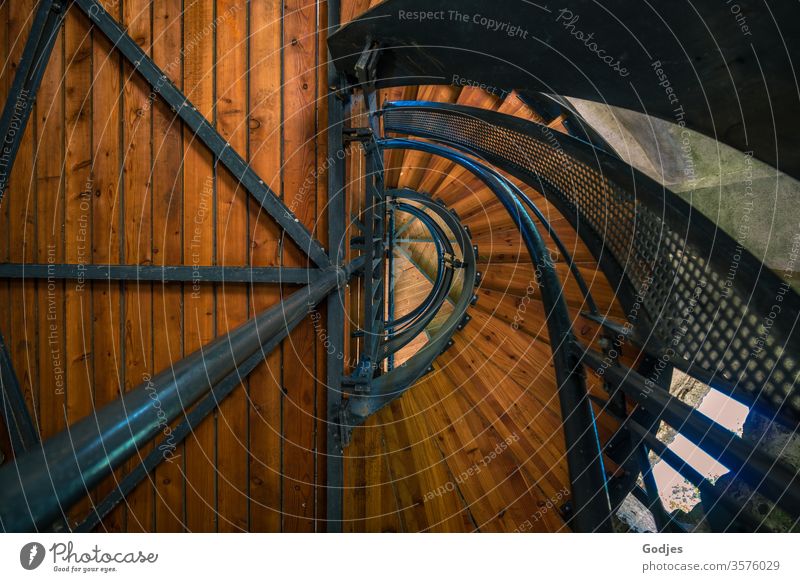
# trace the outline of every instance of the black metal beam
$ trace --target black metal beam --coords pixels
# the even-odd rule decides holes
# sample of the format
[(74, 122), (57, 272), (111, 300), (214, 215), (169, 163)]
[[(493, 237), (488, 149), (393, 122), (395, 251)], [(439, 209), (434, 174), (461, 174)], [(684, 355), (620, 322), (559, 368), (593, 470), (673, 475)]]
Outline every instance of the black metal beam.
[(577, 354), (588, 367), (601, 374), (606, 381), (623, 391), (649, 414), (666, 422), (703, 450), (732, 470), (738, 477), (795, 517), (800, 516), (800, 474), (795, 470), (772, 458), (735, 434), (673, 396), (667, 391), (633, 370), (617, 365), (606, 365), (603, 355), (578, 345), (574, 348)]
[(601, 450), (594, 417), (579, 360), (572, 351), (572, 322), (567, 309), (562, 286), (543, 241), (531, 217), (526, 211), (510, 183), (484, 165), (452, 149), (428, 142), (403, 139), (381, 140), (382, 147), (389, 149), (411, 149), (437, 155), (461, 165), (483, 181), (501, 202), (521, 233), (541, 286), (553, 356), (553, 360), (562, 415), (571, 485), (575, 509), (572, 521), (576, 530), (582, 532), (611, 531), (610, 504)]
[(363, 284), (364, 290), (363, 349), (360, 357), (358, 373), (371, 378), (377, 370), (378, 354), (383, 337), (385, 316), (385, 296), (384, 269), (386, 260), (384, 247), (386, 222), (386, 205), (384, 196), (382, 151), (376, 146), (373, 138), (363, 143), (366, 161), (366, 196), (364, 216), (364, 223), (366, 230), (363, 236), (364, 242), (363, 254), (367, 262)]
[[(345, 316), (344, 307), (345, 295), (342, 287), (327, 297), (327, 328), (328, 339), (326, 384), (327, 390), (326, 413), (326, 531), (336, 533), (342, 532), (344, 480), (343, 447), (340, 417), (342, 405), (342, 379), (344, 372), (344, 330)], [(332, 160), (328, 172), (328, 243), (331, 263), (336, 267), (344, 262), (346, 220), (344, 142), (342, 132), (344, 124), (344, 104), (336, 93), (338, 77), (334, 64), (328, 60), (328, 124), (327, 133), (328, 159)], [(340, 23), (340, 0), (328, 0), (328, 34), (333, 33)]]
[[(611, 505), (616, 509), (628, 493), (638, 490), (645, 499), (647, 509), (651, 512), (659, 532), (670, 532), (681, 531), (665, 509), (660, 497), (649, 457), (649, 450), (644, 440), (631, 434), (624, 423), (632, 416), (655, 435), (659, 425), (659, 419), (648, 414), (641, 408), (636, 408), (629, 417), (624, 392), (605, 382), (605, 389), (611, 396), (610, 400), (602, 401), (596, 398), (591, 398), (604, 411), (620, 421), (621, 426), (606, 444), (605, 450), (609, 457), (622, 467), (627, 474), (616, 482), (616, 503)], [(660, 386), (668, 389), (671, 381), (671, 370), (667, 370), (656, 379)], [(640, 372), (648, 373), (654, 363), (651, 358), (645, 357), (639, 367)], [(641, 473), (644, 488), (640, 489), (637, 484), (637, 476)], [(617, 357), (610, 357), (607, 349), (605, 355), (608, 361), (618, 362)]]
[(200, 266), (182, 265), (178, 266), (93, 264), (46, 264), (0, 263), (0, 278), (31, 279), (41, 279), (106, 280), (120, 280), (176, 282), (272, 283), (293, 284), (310, 284), (322, 275), (323, 270), (315, 269), (276, 267), (212, 266)]
[(241, 325), (228, 334), (220, 337), (96, 411), (0, 469), (0, 522), (6, 531), (30, 531), (48, 527), (70, 507), (132, 456), (187, 409), (206, 395), (254, 354), (261, 353), (261, 346), (270, 341), (282, 339), (317, 304), (333, 290), (345, 283), (361, 263), (355, 262), (342, 269), (328, 270), (313, 283), (289, 296), (280, 303)]
[[(382, 45), (376, 73), (376, 87), (441, 84), (458, 85), (468, 78), (470, 84), (570, 96), (642, 112), (700, 132), (744, 152), (753, 151), (755, 157), (800, 179), (800, 156), (791, 154), (800, 150), (800, 115), (795, 64), (800, 54), (800, 6), (795, 2), (770, 2), (768, 9), (762, 0), (736, 0), (741, 15), (747, 15), (747, 32), (738, 27), (730, 12), (712, 1), (682, 3), (680, 9), (631, 0), (565, 0), (556, 5), (546, 2), (461, 0), (456, 7), (451, 0), (388, 0), (369, 9), (327, 39), (340, 70), (357, 82), (355, 67), (368, 36)], [(398, 17), (403, 15), (436, 14), (443, 18)]]
[(0, 410), (8, 431), (15, 457), (30, 449), (39, 442), (38, 432), (27, 406), (19, 381), (13, 369), (9, 353), (2, 334), (0, 336)]
[[(704, 497), (712, 501), (714, 505), (719, 504), (735, 515), (736, 522), (741, 524), (746, 532), (754, 532), (766, 526), (757, 521), (747, 512), (746, 507), (733, 496), (725, 495), (726, 490), (722, 491), (686, 462), (648, 430), (632, 419), (628, 419), (626, 423), (627, 427), (653, 450), (660, 458), (701, 491)], [(706, 507), (704, 502), (704, 508), (708, 512), (711, 508)]]
[[(395, 294), (394, 251), (396, 242), (395, 233), (396, 218), (394, 209), (390, 207), (388, 211), (389, 212), (387, 234), (387, 329), (391, 329), (395, 319)], [(394, 352), (388, 355), (387, 364), (387, 371), (391, 371), (394, 367)]]
[[(640, 439), (638, 443), (633, 439), (636, 449), (634, 453), (641, 469), (645, 495), (648, 500), (648, 508), (653, 516), (660, 532), (675, 532), (675, 525), (661, 500), (650, 459), (650, 448)], [(649, 428), (651, 435), (655, 438), (659, 425), (658, 417), (648, 413), (641, 407), (637, 407), (631, 415), (634, 420)], [(668, 392), (672, 382), (673, 370), (671, 366), (665, 366), (656, 377), (655, 383)], [(644, 375), (654, 374), (656, 369), (657, 361), (648, 355), (640, 359), (638, 371)], [(615, 390), (607, 385), (614, 397), (625, 409), (625, 401), (624, 392)], [(614, 361), (619, 362), (618, 358)]]
[(96, 0), (72, 0), (81, 8), (91, 21), (113, 44), (152, 88), (153, 92), (164, 100), (198, 139), (208, 147), (218, 161), (222, 163), (251, 195), (257, 200), (265, 211), (283, 228), (286, 233), (317, 266), (326, 267), (330, 265), (329, 257), (319, 242), (294, 214), (230, 145), (167, 76)]
[(0, 176), (0, 203), (7, 187), (14, 161), (24, 135), (25, 129), (32, 110), (41, 81), (63, 20), (67, 0), (41, 0), (34, 18), (29, 35), (0, 119)]
[[(708, 383), (725, 391), (721, 384), (736, 386), (733, 396), (774, 416), (795, 427), (800, 421), (800, 402), (793, 389), (786, 390), (785, 378), (796, 376), (789, 355), (800, 351), (800, 296), (790, 285), (684, 200), (619, 159), (570, 136), (553, 131), (543, 125), (490, 110), (444, 103), (402, 102), (384, 105), (384, 130), (435, 140), (469, 153), (513, 175), (542, 193), (569, 220), (597, 261), (627, 313), (635, 315), (637, 329), (646, 330), (647, 350), (658, 357), (674, 353), (669, 363), (697, 378), (704, 368)], [(723, 329), (698, 323), (721, 318), (729, 324)], [(586, 186), (608, 194), (598, 197), (584, 196)], [(744, 350), (726, 349), (734, 340), (741, 340)], [(660, 244), (645, 244), (655, 231), (660, 237)], [(674, 290), (667, 294), (652, 292), (665, 286)], [(698, 276), (687, 275), (699, 267)], [(746, 313), (736, 305), (748, 305)], [(732, 269), (731, 257), (739, 258)], [(676, 328), (676, 321), (687, 329)]]

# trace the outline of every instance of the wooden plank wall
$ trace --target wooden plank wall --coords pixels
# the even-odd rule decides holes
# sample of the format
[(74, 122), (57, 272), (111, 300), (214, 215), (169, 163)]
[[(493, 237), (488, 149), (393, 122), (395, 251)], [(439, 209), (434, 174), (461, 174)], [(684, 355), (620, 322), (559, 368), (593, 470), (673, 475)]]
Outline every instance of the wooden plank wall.
[[(543, 317), (531, 311), (518, 331), (509, 327), (532, 275), (525, 267), (521, 244), (498, 205), (450, 162), (415, 152), (394, 151), (386, 156), (387, 186), (405, 185), (443, 196), (469, 222), (480, 248), (484, 279), (473, 321), (457, 338), (457, 347), (437, 360), (434, 373), (355, 432), (345, 455), (345, 531), (559, 531), (566, 527), (553, 505), (565, 500), (566, 469), (559, 415)], [(308, 261), (207, 151), (73, 7), (61, 30), (0, 211), (0, 261), (210, 265), (304, 266)], [(291, 0), (102, 0), (106, 7), (318, 238), (326, 241), (326, 106), (325, 33), (317, 24), (327, 22), (327, 2)], [(309, 317), (186, 441), (165, 451), (166, 459), (98, 528), (110, 531), (325, 531), (325, 350)], [(275, 286), (0, 280), (0, 324), (30, 407), (44, 439), (278, 301), (292, 289)], [(0, 0), (0, 91), (5, 97), (24, 44), (35, 0)], [(380, 92), (382, 100), (421, 98), (461, 103), (527, 115), (516, 99), (501, 100), (473, 88), (411, 87)], [(347, 152), (349, 212), (357, 215), (364, 203), (364, 158), (356, 143)], [(427, 288), (409, 279), (399, 285), (401, 310), (410, 308)], [(576, 238), (555, 219), (557, 228), (591, 276), (595, 267)], [(343, 23), (370, 8), (370, 0), (342, 0)], [(136, 457), (90, 494), (96, 502), (111, 490)], [(349, 105), (350, 125), (365, 125), (363, 98), (356, 95)], [(354, 286), (348, 296), (351, 328), (358, 326), (362, 301)], [(71, 524), (82, 518), (91, 505), (87, 498), (65, 516)], [(599, 300), (613, 312), (615, 305), (602, 280), (597, 282)], [(572, 310), (579, 311), (582, 300), (571, 282), (565, 291)], [(408, 248), (423, 267), (431, 261), (424, 244)], [(351, 366), (358, 339), (346, 344), (345, 364)], [(6, 438), (0, 438), (3, 455), (12, 455)], [(603, 437), (614, 427), (600, 420)]]
[[(307, 264), (304, 254), (283, 239), (274, 223), (171, 112), (73, 6), (61, 30), (0, 211), (0, 261), (150, 264), (300, 266)], [(321, 0), (101, 0), (105, 7), (243, 156), (321, 240), (326, 240), (326, 177), (324, 173), (326, 108), (325, 31), (328, 4)], [(324, 452), (325, 368), (324, 352), (309, 317), (185, 442), (167, 451), (168, 459), (98, 526), (109, 531), (317, 531), (325, 529)], [(280, 300), (295, 287), (128, 282), (4, 281), (0, 281), (0, 324), (31, 409), (44, 439)], [(35, 0), (0, 0), (0, 96), (5, 98), (29, 31)], [(95, 502), (107, 494), (136, 458), (90, 494)], [(72, 524), (83, 517), (90, 506), (88, 497), (67, 515)], [(7, 458), (12, 454), (4, 436), (0, 448)]]
[[(564, 531), (568, 529), (557, 508), (569, 498), (565, 448), (545, 315), (537, 295), (522, 312), (520, 306), (534, 275), (520, 235), (493, 194), (467, 171), (445, 160), (415, 151), (392, 150), (386, 154), (386, 185), (415, 188), (441, 198), (468, 224), (479, 249), (479, 269), (483, 275), (477, 306), (470, 310), (473, 319), (465, 329), (454, 336), (455, 345), (436, 360), (433, 372), (355, 431), (345, 459), (346, 490), (344, 507), (347, 531)], [(512, 94), (503, 99), (476, 89), (420, 86), (381, 91), (381, 100), (416, 99), (472, 105), (546, 123)], [(404, 243), (406, 255), (398, 256), (396, 300), (399, 311), (412, 309), (425, 294), (427, 280), (418, 270), (433, 278), (436, 269), (431, 244)], [(579, 263), (603, 312), (620, 315), (611, 288), (570, 226), (538, 192), (523, 187), (546, 214)], [(596, 341), (598, 330), (578, 317), (584, 301), (568, 274), (563, 257), (558, 257), (557, 267), (577, 329), (584, 341)], [(606, 440), (616, 427), (616, 422), (602, 414), (598, 423), (601, 437)], [(417, 221), (402, 236), (417, 240), (428, 235)], [(590, 388), (598, 395), (604, 394), (598, 383), (590, 379)], [(563, 132), (560, 120), (553, 120), (550, 125)], [(524, 314), (518, 329), (510, 325)]]

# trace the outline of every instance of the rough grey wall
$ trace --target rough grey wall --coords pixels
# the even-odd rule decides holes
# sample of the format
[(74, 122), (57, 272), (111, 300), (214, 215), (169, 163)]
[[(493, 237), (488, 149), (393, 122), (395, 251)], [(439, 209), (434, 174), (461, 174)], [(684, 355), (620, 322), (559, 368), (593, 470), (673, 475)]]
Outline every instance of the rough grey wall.
[[(788, 264), (792, 246), (800, 239), (800, 182), (753, 158), (745, 153), (737, 151), (706, 136), (656, 118), (599, 103), (569, 99), (580, 113), (616, 150), (619, 155), (633, 166), (680, 195), (773, 269), (782, 275)], [(790, 277), (794, 288), (800, 290), (800, 277)]]

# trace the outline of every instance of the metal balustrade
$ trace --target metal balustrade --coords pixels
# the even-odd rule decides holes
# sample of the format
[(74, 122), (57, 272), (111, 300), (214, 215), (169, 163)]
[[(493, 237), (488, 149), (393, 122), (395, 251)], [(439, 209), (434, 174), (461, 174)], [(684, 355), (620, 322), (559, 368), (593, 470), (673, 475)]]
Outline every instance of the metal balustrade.
[[(487, 36), (470, 25), (453, 31), (450, 49), (425, 43), (440, 29), (374, 18), (400, 7), (432, 6), (419, 0), (390, 0), (330, 37), (336, 69), (330, 67), (329, 147), (338, 152), (348, 142), (360, 142), (367, 160), (366, 200), (349, 229), (345, 225), (345, 167), (340, 159), (329, 170), (330, 207), (327, 251), (96, 0), (72, 0), (174, 112), (309, 258), (316, 268), (202, 267), (200, 276), (209, 281), (304, 285), (275, 305), (54, 436), (40, 443), (0, 336), (1, 416), (11, 435), (15, 458), (0, 467), (0, 527), (7, 531), (59, 529), (66, 511), (175, 421), (174, 439), (184, 439), (319, 303), (328, 303), (328, 334), (335, 353), (328, 358), (327, 459), (329, 531), (341, 530), (343, 477), (342, 454), (354, 428), (415, 386), (469, 321), (479, 279), (477, 249), (466, 226), (441, 202), (409, 188), (385, 189), (383, 155), (390, 150), (411, 150), (443, 158), (470, 172), (497, 198), (518, 230), (540, 284), (554, 366), (571, 488), (570, 527), (576, 531), (612, 531), (612, 514), (631, 491), (646, 502), (663, 532), (682, 529), (659, 503), (648, 456), (651, 450), (675, 466), (682, 463), (653, 433), (664, 422), (733, 469), (740, 480), (792, 516), (800, 517), (800, 481), (797, 470), (669, 395), (668, 380), (673, 366), (795, 429), (800, 421), (800, 396), (794, 386), (800, 364), (800, 295), (682, 199), (621, 161), (590, 127), (577, 133), (591, 142), (551, 131), (547, 126), (491, 111), (442, 103), (396, 102), (377, 109), (376, 87), (445, 82), (473, 66), (475, 76), (534, 94), (549, 88), (512, 66), (497, 66), (497, 55), (516, 50), (507, 38), (471, 62), (467, 42), (486, 48)], [(65, 7), (64, 3), (42, 0), (0, 122), (0, 136), (10, 143), (0, 169), (0, 201)], [(405, 212), (421, 222), (433, 244), (437, 271), (425, 299), (401, 317), (394, 318), (391, 257), (397, 234), (394, 212)], [(569, 253), (537, 205), (500, 172), (516, 177), (543, 194), (569, 221), (595, 258), (628, 314), (628, 327), (604, 316)], [(635, 346), (643, 360), (636, 371), (576, 342), (561, 282), (539, 231), (547, 232), (566, 261), (589, 311), (581, 315), (600, 324), (605, 340)], [(0, 264), (0, 278), (50, 277), (180, 282), (196, 275), (185, 266), (92, 265), (87, 271), (74, 265)], [(122, 478), (119, 487), (99, 502), (75, 529), (89, 532), (165, 458), (156, 448)], [(593, 84), (566, 74), (553, 84), (564, 94), (590, 97), (602, 88), (617, 104), (632, 105), (628, 89), (605, 70), (592, 70)], [(353, 280), (363, 290), (357, 363), (348, 370), (337, 356), (345, 351), (344, 287)], [(765, 131), (763, 109), (746, 115), (756, 130), (752, 145), (763, 160), (779, 161), (770, 144), (789, 149), (797, 141), (796, 121)], [(738, 501), (683, 463), (679, 471), (730, 513), (737, 526), (750, 531), (760, 527)], [(362, 90), (369, 109), (367, 126), (345, 128), (343, 98)], [(708, 98), (727, 126), (737, 127), (725, 83), (716, 76)], [(619, 420), (619, 430), (607, 444), (599, 440), (593, 404)], [(561, 32), (558, 18), (545, 22), (534, 5), (519, 17), (535, 31)], [(715, 125), (704, 107), (686, 107), (686, 124), (708, 132)], [(664, 118), (672, 114), (659, 92), (638, 94), (641, 106)], [(609, 400), (588, 396), (585, 374), (589, 370), (602, 376)], [(424, 333), (428, 341), (398, 367), (393, 355)], [(651, 66), (638, 55), (629, 69), (640, 84)], [(610, 482), (603, 457), (613, 458), (627, 475)], [(565, 38), (553, 42), (582, 63), (589, 58)], [(689, 93), (692, 77), (685, 70), (671, 78), (676, 89)], [(589, 1), (573, 0), (570, 11), (587, 15), (598, 9)], [(754, 62), (745, 59), (732, 68), (736, 79), (752, 73)], [(782, 88), (787, 81), (783, 60), (770, 68)], [(503, 17), (508, 6), (465, 3)], [(720, 136), (735, 147), (743, 144), (739, 130)], [(696, 60), (706, 43), (699, 41), (685, 47)], [(658, 37), (658, 47), (672, 55), (673, 41)], [(338, 25), (338, 2), (331, 2), (330, 26)], [(640, 22), (648, 13), (645, 7), (634, 7), (631, 18)], [(553, 74), (552, 65), (537, 59), (545, 77)], [(431, 329), (447, 301), (451, 312)], [(759, 16), (752, 25), (763, 30), (768, 26)], [(797, 163), (788, 161), (786, 171), (798, 172)], [(758, 100), (758, 91), (745, 96), (748, 103)], [(539, 48), (524, 58), (539, 59)], [(635, 484), (641, 471), (644, 487)]]

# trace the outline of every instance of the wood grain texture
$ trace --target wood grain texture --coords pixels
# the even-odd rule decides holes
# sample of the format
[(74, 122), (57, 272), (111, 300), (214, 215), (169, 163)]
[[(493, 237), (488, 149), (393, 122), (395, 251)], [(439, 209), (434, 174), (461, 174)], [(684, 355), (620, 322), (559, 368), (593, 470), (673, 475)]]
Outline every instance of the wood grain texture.
[[(38, 357), (39, 353), (39, 306), (36, 282), (15, 280), (9, 283), (9, 297), (11, 306), (10, 327), (6, 336), (13, 366), (18, 377), (27, 404), (41, 436), (45, 430), (51, 430), (50, 423), (52, 405), (49, 401), (43, 405), (39, 379)], [(37, 107), (32, 112), (11, 173), (8, 189), (4, 196), (3, 205), (7, 206), (9, 230), (8, 252), (10, 261), (21, 262), (38, 260), (37, 243), (38, 220), (37, 215), (37, 167), (34, 156), (34, 149), (38, 141), (39, 112)], [(16, 72), (30, 26), (34, 3), (30, 0), (23, 0), (10, 6), (8, 14), (8, 66), (9, 82)], [(45, 393), (44, 398), (52, 395), (54, 400), (58, 401), (59, 394)]]
[[(216, 193), (215, 169), (211, 154), (189, 129), (184, 128), (184, 154), (183, 175), (184, 189), (183, 220), (186, 230), (184, 234), (184, 260), (193, 265), (213, 265), (217, 258), (215, 229)], [(214, 120), (214, 43), (216, 31), (213, 2), (196, 0), (184, 2), (184, 50), (183, 77), (184, 91), (199, 112), (209, 120)], [(216, 455), (217, 416), (210, 414), (186, 440), (186, 527), (191, 531), (217, 531), (217, 486)], [(207, 344), (216, 336), (215, 290), (209, 283), (193, 283), (184, 290), (184, 350), (187, 355)]]
[[(92, 165), (93, 187), (92, 222), (92, 255), (94, 262), (102, 264), (119, 264), (123, 256), (122, 246), (124, 221), (121, 141), (123, 137), (121, 88), (123, 76), (121, 58), (112, 45), (103, 35), (93, 33), (92, 134)], [(117, 398), (123, 386), (124, 355), (122, 343), (124, 337), (122, 331), (124, 286), (122, 282), (99, 282), (92, 283), (92, 309), (95, 332), (93, 342), (93, 369), (95, 406), (101, 406)], [(120, 504), (104, 520), (98, 529), (108, 531), (124, 531), (125, 506)], [(117, 471), (97, 488), (97, 498), (105, 496), (115, 487), (123, 471)], [(112, 0), (104, 0), (104, 7), (117, 19), (121, 19), (121, 6)]]
[[(123, 165), (123, 185), (122, 208), (124, 216), (123, 244), (125, 264), (143, 265), (152, 264), (152, 206), (151, 183), (152, 159), (152, 108), (149, 100), (150, 88), (135, 72), (131, 65), (126, 64), (123, 71), (122, 103), (123, 133), (122, 141)], [(128, 391), (144, 382), (156, 372), (153, 368), (152, 282), (126, 282), (123, 305), (124, 319), (123, 343), (124, 361), (124, 390)], [(126, 499), (128, 532), (149, 531), (153, 528), (154, 489), (149, 475)], [(151, 54), (151, 3), (146, 0), (129, 0), (123, 4), (123, 21), (130, 35), (147, 54)], [(152, 450), (152, 445), (139, 450), (127, 465), (129, 471)]]
[[(218, 130), (234, 149), (245, 153), (247, 149), (247, 8), (238, 0), (218, 0), (216, 8), (219, 22), (217, 29), (217, 94), (216, 101)], [(245, 531), (249, 528), (248, 505), (248, 456), (247, 452), (248, 410), (246, 380), (220, 405), (218, 416), (217, 452), (219, 532)], [(230, 174), (221, 171), (217, 181), (216, 245), (218, 250), (217, 263), (224, 266), (245, 266), (248, 262), (248, 247), (247, 243), (248, 221), (247, 193)], [(216, 287), (217, 315), (217, 335), (225, 335), (248, 318), (248, 290), (246, 286), (221, 283)]]
[[(36, 142), (33, 153), (36, 176), (36, 206), (29, 210), (36, 219), (36, 258), (40, 263), (63, 262), (65, 256), (64, 233), (64, 176), (62, 169), (64, 158), (64, 130), (65, 126), (63, 85), (64, 63), (64, 36), (63, 29), (58, 33), (52, 57), (47, 66), (37, 98), (35, 113)], [(37, 283), (37, 308), (34, 312), (38, 320), (38, 387), (40, 424), (43, 440), (67, 426), (67, 408), (66, 347), (68, 326), (65, 317), (65, 281), (44, 280)]]
[[(284, 71), (283, 94), (283, 168), (284, 198), (288, 207), (307, 228), (314, 230), (316, 221), (317, 162), (315, 121), (317, 40), (315, 28), (317, 5), (299, 0), (286, 0), (284, 4), (283, 25), (283, 63)], [(283, 390), (284, 395), (283, 452), (283, 530), (288, 531), (314, 531), (316, 527), (315, 516), (316, 443), (317, 383), (316, 356), (317, 338), (311, 318), (307, 318), (294, 329), (284, 344)], [(292, 243), (286, 243), (281, 263), (286, 266), (309, 266), (309, 259)]]
[[(152, 186), (153, 208), (153, 262), (159, 265), (174, 265), (183, 263), (183, 178), (182, 172), (175, 170), (181, 168), (183, 148), (183, 133), (179, 123), (167, 105), (157, 99), (152, 102), (153, 136), (153, 169)], [(155, 492), (155, 530), (161, 532), (183, 532), (185, 519), (185, 445), (170, 440), (168, 431), (162, 427), (162, 433), (166, 446), (161, 450), (167, 461), (161, 463), (154, 472)], [(184, 355), (182, 327), (183, 313), (183, 285), (166, 284), (153, 284), (153, 369), (158, 370), (166, 369)], [(153, 59), (171, 79), (182, 85), (180, 50), (182, 45), (181, 18), (182, 0), (169, 0), (153, 5)], [(180, 416), (170, 430), (180, 422)]]
[[(250, 3), (249, 72), (250, 116), (249, 120), (250, 164), (272, 190), (279, 195), (282, 191), (281, 146), (282, 93), (281, 88), (282, 5), (280, 1), (272, 1)], [(281, 472), (282, 428), (282, 349), (277, 349), (267, 356), (264, 363), (259, 365), (249, 378), (250, 398), (249, 420), (250, 424), (249, 446), (250, 498), (251, 529), (255, 531), (281, 531), (282, 476)], [(279, 264), (280, 232), (273, 220), (264, 214), (252, 199), (249, 203), (250, 211), (250, 259), (253, 265), (274, 266)], [(252, 289), (251, 316), (275, 304), (280, 300), (280, 290), (271, 287)]]
[[(565, 531), (566, 527), (555, 506), (566, 501), (567, 471), (559, 405), (545, 315), (527, 252), (507, 213), (487, 188), (452, 162), (419, 152), (392, 150), (384, 155), (387, 187), (411, 187), (442, 198), (472, 230), (483, 278), (470, 324), (453, 338), (456, 345), (436, 360), (434, 371), (355, 431), (345, 454), (344, 530), (355, 532)], [(74, 8), (68, 15), (51, 60), (0, 211), (0, 261), (75, 262), (106, 264), (305, 266), (308, 260), (210, 153)], [(327, 2), (292, 0), (103, 0), (105, 6), (252, 168), (320, 240), (327, 241), (326, 38)], [(304, 320), (184, 443), (168, 449), (167, 458), (97, 529), (109, 531), (325, 531), (326, 483), (325, 467), (326, 353), (311, 318)], [(28, 402), (45, 438), (277, 303), (295, 287), (271, 285), (112, 282), (16, 281), (0, 281), (0, 322)], [(436, 262), (424, 228), (412, 220), (396, 264), (396, 317), (414, 308), (429, 292)], [(381, 90), (380, 102), (420, 99), (480, 107), (543, 122), (512, 93), (503, 99), (471, 87), (422, 86)], [(579, 264), (601, 308), (614, 316), (622, 315), (613, 292), (574, 230), (538, 192), (515, 181), (542, 209)], [(7, 91), (26, 38), (35, 0), (0, 2), (0, 97)], [(563, 259), (543, 232), (556, 264), (577, 336), (596, 347), (600, 331), (578, 315), (585, 305)], [(357, 216), (363, 209), (365, 160), (360, 143), (352, 143), (346, 153), (348, 214)], [(360, 339), (348, 337), (359, 326), (364, 302), (356, 284), (345, 293), (348, 308), (345, 368), (351, 370)], [(364, 97), (356, 93), (346, 107), (349, 126), (366, 126)], [(104, 497), (137, 461), (138, 455), (91, 493), (94, 502)], [(343, 0), (341, 20), (347, 22), (378, 2), (374, 0)], [(616, 422), (601, 413), (597, 428), (604, 439), (616, 429)], [(396, 357), (399, 364), (427, 343), (422, 335)], [(89, 508), (88, 497), (68, 513), (71, 523), (80, 519)], [(590, 391), (603, 397), (601, 384), (590, 379)], [(452, 311), (446, 303), (434, 326)], [(9, 452), (8, 440), (0, 439), (0, 451)]]
[[(92, 37), (81, 16), (77, 11), (69, 11), (64, 26), (65, 64), (64, 83), (66, 95), (65, 104), (65, 221), (65, 261), (84, 265), (92, 262), (92, 206), (93, 188), (91, 174), (92, 150), (92, 127), (91, 123), (92, 101), (91, 88), (92, 66)], [(72, 423), (89, 414), (93, 408), (92, 385), (92, 356), (93, 334), (91, 286), (87, 281), (65, 281), (65, 306), (66, 336), (65, 347), (67, 395), (67, 422)], [(80, 519), (91, 508), (88, 497), (70, 511), (71, 520)]]

